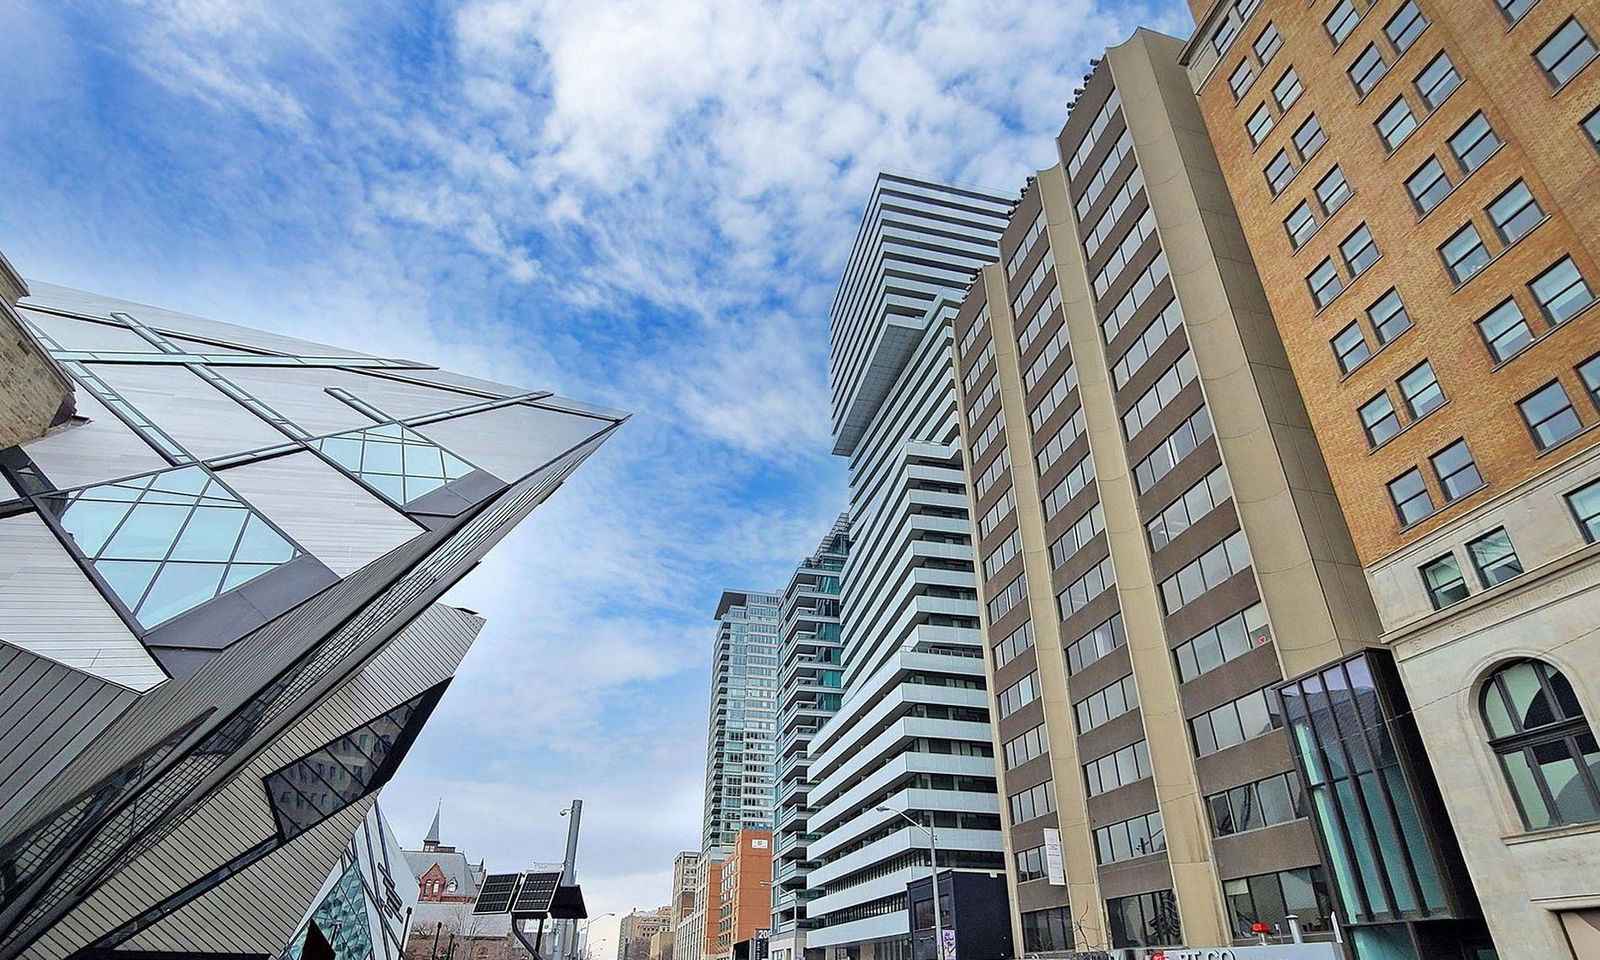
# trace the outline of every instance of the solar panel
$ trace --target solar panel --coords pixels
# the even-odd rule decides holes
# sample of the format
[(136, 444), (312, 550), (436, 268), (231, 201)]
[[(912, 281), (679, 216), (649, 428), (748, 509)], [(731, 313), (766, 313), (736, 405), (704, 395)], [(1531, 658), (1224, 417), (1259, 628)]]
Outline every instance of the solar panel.
[(561, 871), (537, 871), (524, 873), (513, 907), (513, 914), (548, 914), (561, 876)]
[(475, 914), (505, 913), (510, 910), (518, 885), (519, 873), (489, 875), (485, 878), (473, 910)]

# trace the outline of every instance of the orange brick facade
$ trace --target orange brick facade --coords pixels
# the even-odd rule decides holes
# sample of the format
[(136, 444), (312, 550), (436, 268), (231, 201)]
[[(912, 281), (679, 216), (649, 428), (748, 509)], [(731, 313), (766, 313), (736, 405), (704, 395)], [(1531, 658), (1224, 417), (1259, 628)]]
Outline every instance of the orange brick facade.
[(734, 955), (736, 944), (754, 939), (758, 930), (770, 929), (771, 915), (772, 842), (770, 831), (740, 830), (735, 848), (721, 865), (715, 879), (719, 895), (715, 917), (708, 917), (706, 955), (725, 957)]
[[(1585, 309), (1556, 326), (1543, 315), (1528, 284), (1568, 255), (1592, 291), (1600, 291), (1600, 154), (1583, 123), (1600, 105), (1600, 65), (1590, 62), (1557, 87), (1535, 59), (1536, 50), (1572, 17), (1600, 40), (1600, 0), (1538, 0), (1513, 24), (1493, 0), (1410, 0), (1428, 24), (1400, 47), (1390, 35), (1409, 14), (1406, 0), (1354, 3), (1360, 20), (1337, 45), (1323, 23), (1341, 0), (1266, 0), (1258, 5), (1225, 0), (1220, 11), (1195, 1), (1199, 30), (1187, 56), (1202, 110), (1363, 563), (1372, 564), (1476, 504), (1522, 483), (1561, 459), (1600, 443), (1600, 409), (1574, 368), (1600, 351), (1600, 308)], [(1583, 430), (1549, 449), (1539, 451), (1516, 403), (1552, 380), (1563, 383)], [(1536, 340), (1503, 362), (1493, 358), (1475, 322), (1509, 298), (1516, 301)], [(1521, 179), (1546, 216), (1518, 240), (1503, 243), (1485, 209)], [(1485, 485), (1450, 502), (1429, 457), (1464, 438)], [(1491, 261), (1459, 284), (1447, 272), (1438, 248), (1469, 221), (1475, 223)], [(1504, 144), (1469, 174), (1459, 165), (1447, 141), (1479, 111)], [(1402, 526), (1386, 484), (1418, 467), (1437, 509), (1425, 518)], [(1425, 361), (1430, 363), (1447, 402), (1418, 418), (1409, 417), (1398, 380)], [(1453, 188), (1434, 208), (1422, 214), (1405, 183), (1431, 157), (1437, 157)], [(1386, 390), (1402, 425), (1399, 433), (1373, 448), (1357, 410)], [(1366, 310), (1391, 289), (1399, 295), (1413, 326), (1381, 344)], [(1442, 51), (1454, 65), (1462, 83), (1430, 107), (1417, 80)], [(1354, 321), (1373, 356), (1346, 374), (1337, 361), (1331, 340)], [(1418, 125), (1390, 151), (1374, 124), (1402, 96)], [(1381, 256), (1354, 276), (1340, 246), (1365, 223)], [(1342, 206), (1325, 215), (1315, 188), (1337, 165), (1354, 192)], [(1329, 257), (1345, 288), (1321, 308), (1314, 302), (1308, 278)], [(1348, 73), (1371, 44), (1388, 69), (1363, 97)], [(1207, 43), (1225, 10), (1249, 13), (1219, 60)], [(1320, 225), (1295, 248), (1284, 220), (1304, 200)], [(1264, 171), (1282, 149), (1298, 171), (1274, 194)], [(1313, 114), (1328, 138), (1318, 149), (1301, 151), (1294, 140)], [(1304, 90), (1282, 110), (1274, 94), (1291, 68)], [(1255, 146), (1246, 123), (1263, 104), (1274, 123)], [(1264, 65), (1254, 46), (1270, 24), (1283, 43)], [(1237, 99), (1229, 81), (1244, 60), (1254, 65), (1256, 77)]]

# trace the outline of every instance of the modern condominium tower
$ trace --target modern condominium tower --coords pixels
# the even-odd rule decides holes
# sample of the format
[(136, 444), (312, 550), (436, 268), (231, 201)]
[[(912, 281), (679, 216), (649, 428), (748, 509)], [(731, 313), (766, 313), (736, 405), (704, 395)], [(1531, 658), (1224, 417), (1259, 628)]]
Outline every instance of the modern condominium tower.
[(778, 662), (778, 636), (780, 595), (766, 592), (725, 590), (714, 613), (719, 622), (713, 649), (711, 700), (706, 764), (703, 852), (710, 859), (725, 859), (743, 829), (770, 829), (772, 822)]
[(981, 265), (992, 260), (1009, 203), (972, 191), (883, 175), (877, 181), (833, 306), (831, 377), (837, 454), (849, 457), (851, 529), (841, 592), (843, 695), (839, 710), (811, 738), (807, 807), (809, 876), (807, 947), (856, 960), (904, 960), (911, 955), (905, 884), (927, 874), (927, 836), (901, 814), (938, 830), (941, 868), (997, 870), (1003, 864), (973, 578), (971, 540), (956, 421), (949, 324), (961, 291)]
[(35, 284), (31, 296), (3, 308), (40, 340), (76, 390), (76, 414), (44, 435), (0, 451), (0, 947), (0, 957), (38, 960), (108, 954), (262, 955), (282, 948), (436, 702), (484, 621), (435, 601), (617, 428), (623, 415), (531, 391), (77, 291)]
[[(1183, 55), (1242, 225), (1382, 619), (1384, 648), (1371, 654), (1403, 678), (1406, 695), (1388, 701), (1419, 728), (1501, 959), (1600, 957), (1600, 754), (1595, 735), (1600, 712), (1600, 308), (1600, 3), (1589, 0), (1191, 0), (1198, 28)], [(1351, 882), (1346, 914), (1375, 930), (1417, 916), (1450, 917), (1458, 907), (1439, 901), (1410, 907), (1382, 884)], [(1325, 723), (1314, 676), (1285, 690), (1311, 759), (1337, 748), (1348, 726)], [(1330, 804), (1329, 845), (1362, 844), (1349, 800)], [(1435, 945), (1419, 941), (1394, 956), (1441, 956)]]
[[(1255, 943), (1254, 923), (1286, 935), (1292, 913), (1309, 940), (1331, 940), (1336, 904), (1278, 702), (1278, 684), (1358, 650), (1380, 631), (1351, 543), (1178, 56), (1182, 42), (1143, 29), (1095, 63), (1056, 142), (1062, 160), (1029, 183), (1000, 243), (1001, 262), (986, 268), (956, 320), (963, 432), (971, 478), (1017, 932), (1027, 953), (1136, 947), (1225, 948)], [(1419, 845), (1432, 836), (1425, 802), (1400, 783), (1393, 803)]]

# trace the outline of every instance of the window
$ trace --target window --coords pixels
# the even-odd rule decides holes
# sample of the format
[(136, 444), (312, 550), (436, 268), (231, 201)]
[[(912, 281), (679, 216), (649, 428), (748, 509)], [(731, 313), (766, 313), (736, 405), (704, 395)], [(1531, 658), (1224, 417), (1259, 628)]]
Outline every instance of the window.
[(1273, 89), (1273, 97), (1281, 111), (1286, 111), (1296, 102), (1303, 92), (1303, 87), (1298, 78), (1296, 71), (1291, 67), (1283, 75)]
[(1066, 587), (1057, 597), (1060, 616), (1065, 620), (1086, 607), (1090, 601), (1096, 598), (1112, 587), (1115, 583), (1111, 560), (1108, 556)]
[(1230, 75), (1229, 82), (1230, 89), (1236, 101), (1240, 100), (1253, 82), (1256, 76), (1254, 64), (1250, 59), (1246, 57)]
[(1034, 671), (1000, 693), (997, 698), (1001, 718), (1008, 716), (1037, 699), (1039, 692), (1038, 672)]
[(1533, 54), (1553, 86), (1560, 87), (1593, 59), (1597, 51), (1596, 45), (1576, 18), (1569, 18)]
[(1044, 878), (1046, 874), (1044, 851), (1043, 845), (1025, 850), (1014, 853), (1016, 865), (1017, 880), (1019, 883)]
[(1424, 105), (1431, 111), (1438, 108), (1451, 93), (1460, 86), (1462, 80), (1446, 53), (1441, 52), (1432, 60), (1416, 78), (1415, 85)]
[(473, 472), (474, 467), (401, 424), (383, 424), (314, 441), (314, 445), (327, 458), (344, 468), (364, 484), (395, 503), (404, 506), (414, 502), (423, 496)]
[(1292, 870), (1224, 881), (1223, 890), (1235, 926), (1233, 933), (1236, 938), (1250, 937), (1252, 924), (1265, 923), (1277, 930), (1287, 929), (1287, 916), (1296, 915), (1304, 931), (1330, 931), (1333, 906), (1329, 888), (1320, 866), (1311, 866)]
[(1380, 257), (1380, 253), (1366, 224), (1362, 224), (1340, 244), (1340, 252), (1352, 277), (1358, 276)]
[(1509, 298), (1477, 321), (1477, 327), (1486, 344), (1491, 355), (1498, 363), (1509, 359), (1533, 341), (1533, 335), (1518, 304)]
[(1400, 432), (1401, 425), (1392, 402), (1387, 393), (1383, 392), (1378, 394), (1359, 408), (1358, 413), (1368, 440), (1374, 448)]
[(1519, 180), (1492, 202), (1486, 209), (1494, 228), (1504, 244), (1509, 244), (1518, 240), (1544, 219), (1544, 213), (1524, 181)]
[(1052, 779), (1041, 783), (1008, 797), (1010, 811), (1013, 824), (1026, 822), (1055, 811), (1055, 799)]
[(994, 653), (996, 669), (1004, 666), (1028, 650), (1033, 648), (1034, 636), (1031, 621), (1024, 623), (1000, 642), (994, 646)]
[(1284, 725), (1281, 710), (1276, 698), (1269, 689), (1262, 688), (1190, 719), (1189, 724), (1193, 737), (1196, 757), (1203, 757), (1265, 734)]
[(1330, 216), (1344, 205), (1352, 194), (1351, 190), (1341, 169), (1337, 165), (1316, 185), (1315, 192), (1326, 215)]
[(1257, 146), (1262, 142), (1273, 127), (1275, 120), (1264, 102), (1255, 110), (1247, 120), (1245, 125), (1252, 144)]
[(1146, 524), (1147, 534), (1153, 550), (1159, 550), (1191, 527), (1216, 507), (1231, 497), (1226, 471), (1219, 466), (1183, 493)]
[(1125, 386), (1132, 377), (1183, 323), (1181, 309), (1176, 299), (1170, 299), (1167, 304), (1114, 364), (1112, 371), (1115, 386), (1119, 389)]
[(1078, 730), (1080, 734), (1100, 726), (1135, 709), (1139, 705), (1138, 693), (1133, 676), (1129, 674), (1074, 704), (1074, 711)]
[(1123, 424), (1127, 438), (1132, 439), (1153, 421), (1178, 395), (1189, 384), (1197, 378), (1197, 371), (1192, 353), (1185, 351), (1131, 407), (1122, 417)]
[(1479, 168), (1503, 143), (1480, 111), (1450, 137), (1448, 142), (1451, 150), (1464, 172), (1472, 172)]
[(1434, 505), (1419, 470), (1413, 468), (1387, 484), (1391, 499), (1402, 526), (1409, 526), (1425, 518), (1434, 512)]
[(1417, 122), (1407, 101), (1402, 97), (1395, 100), (1379, 117), (1375, 124), (1379, 137), (1392, 153), (1417, 126)]
[(1005, 743), (1003, 751), (1007, 770), (1011, 769), (1045, 754), (1049, 748), (1047, 729), (1044, 724), (1039, 724), (1021, 735)]
[(1270, 22), (1252, 46), (1263, 65), (1267, 64), (1281, 47), (1283, 41), (1275, 25)]
[(1134, 472), (1140, 493), (1145, 493), (1174, 467), (1213, 435), (1213, 428), (1207, 410), (1202, 406), (1182, 424), (1137, 465)]
[(1518, 21), (1538, 0), (1496, 0), (1497, 4), (1507, 19), (1514, 23)]
[(1600, 481), (1596, 481), (1567, 495), (1566, 499), (1587, 542), (1591, 543), (1600, 541)]
[(202, 466), (194, 465), (49, 495), (43, 501), (77, 550), (127, 612), (145, 629), (154, 628), (303, 555), (275, 528)]
[(1187, 682), (1243, 655), (1271, 641), (1271, 634), (1263, 604), (1256, 603), (1180, 644), (1173, 650), (1180, 682)]
[(1464, 440), (1458, 440), (1432, 456), (1431, 461), (1437, 479), (1447, 502), (1454, 501), (1483, 487), (1483, 481), (1469, 450)]
[(1114, 615), (1068, 646), (1066, 650), (1066, 656), (1069, 675), (1077, 672), (1100, 659), (1125, 643), (1125, 635), (1120, 613)]
[(1424, 585), (1434, 609), (1442, 609), (1467, 598), (1470, 593), (1455, 554), (1446, 554), (1422, 566), (1420, 570)]
[(1050, 553), (1053, 569), (1063, 565), (1080, 550), (1084, 548), (1103, 528), (1103, 514), (1099, 503), (1095, 505), (1050, 545)]
[(1572, 406), (1564, 388), (1559, 381), (1553, 381), (1517, 403), (1532, 434), (1537, 448), (1542, 451), (1554, 447), (1581, 430), (1582, 424)]
[(1408, 0), (1402, 7), (1385, 25), (1385, 33), (1397, 51), (1403, 53), (1411, 47), (1416, 39), (1430, 23), (1418, 8), (1414, 0)]
[(1544, 315), (1554, 324), (1563, 322), (1593, 303), (1595, 298), (1580, 272), (1570, 257), (1565, 257), (1532, 281), (1529, 286)]
[(1582, 121), (1581, 126), (1593, 145), (1600, 150), (1600, 108), (1592, 112)]
[(1240, 23), (1231, 16), (1224, 16), (1211, 42), (1216, 51), (1220, 54), (1224, 52), (1237, 36), (1240, 28)]
[(1046, 496), (1044, 502), (1047, 519), (1053, 517), (1094, 479), (1094, 465), (1091, 455), (1087, 454), (1071, 468)]
[(1425, 361), (1401, 377), (1397, 382), (1411, 418), (1415, 420), (1421, 418), (1444, 403), (1445, 397), (1438, 384), (1430, 363)]
[(1471, 278), (1487, 264), (1491, 258), (1474, 224), (1468, 223), (1449, 238), (1439, 249), (1439, 253), (1450, 276), (1459, 285)]
[(1591, 402), (1600, 408), (1600, 353), (1579, 364), (1576, 370), (1590, 396)]
[(1279, 150), (1267, 165), (1264, 171), (1264, 175), (1274, 196), (1280, 194), (1297, 172), (1285, 150)]
[(1539, 829), (1600, 820), (1600, 788), (1595, 780), (1600, 769), (1600, 749), (1570, 683), (1562, 673), (1543, 661), (1520, 660), (1502, 667), (1489, 677), (1482, 691), (1481, 709), (1493, 749), (1527, 829)]
[(1297, 205), (1284, 222), (1285, 228), (1290, 238), (1292, 246), (1297, 249), (1316, 231), (1318, 224), (1308, 203), (1303, 201)]
[(1347, 72), (1358, 94), (1363, 97), (1367, 95), (1382, 77), (1387, 73), (1388, 65), (1381, 52), (1375, 44), (1369, 44), (1357, 58)]
[(1012, 559), (1020, 552), (1020, 531), (1014, 530), (1011, 535), (986, 556), (983, 563), (986, 578), (992, 578)]
[(1326, 307), (1343, 289), (1343, 282), (1331, 259), (1327, 257), (1306, 278), (1314, 302), (1318, 309)]
[(1432, 157), (1406, 180), (1406, 188), (1419, 212), (1425, 214), (1431, 211), (1454, 189), (1437, 157)]
[(1372, 356), (1372, 352), (1358, 323), (1352, 322), (1333, 338), (1331, 345), (1342, 373), (1349, 373), (1363, 364)]
[(1481, 584), (1486, 589), (1508, 581), (1523, 573), (1523, 568), (1507, 533), (1502, 527), (1471, 541), (1467, 545), (1467, 551)]
[(988, 610), (991, 624), (997, 622), (1027, 598), (1027, 586), (1025, 572), (1020, 574), (996, 594), (988, 600)]
[(1333, 11), (1324, 19), (1324, 25), (1335, 47), (1342, 43), (1354, 28), (1360, 18), (1351, 0), (1340, 0)]
[(1058, 953), (1072, 950), (1074, 943), (1074, 927), (1069, 907), (1056, 907), (1020, 913), (1024, 950), (1029, 953)]
[(1214, 836), (1221, 837), (1300, 819), (1308, 816), (1308, 807), (1300, 779), (1295, 772), (1286, 772), (1205, 797)]
[(1087, 792), (1088, 796), (1095, 796), (1150, 776), (1151, 769), (1146, 740), (1140, 741), (1094, 760), (1084, 765)]
[(1160, 589), (1166, 613), (1169, 616), (1233, 576), (1248, 568), (1251, 562), (1249, 550), (1243, 532), (1237, 531), (1161, 582)]
[(1105, 900), (1113, 947), (1171, 946), (1181, 942), (1181, 924), (1176, 899), (1170, 889), (1155, 892)]
[(1316, 116), (1312, 114), (1298, 127), (1293, 135), (1293, 142), (1302, 160), (1309, 160), (1327, 141), (1327, 137)]
[(1402, 300), (1395, 289), (1391, 289), (1366, 309), (1367, 314), (1380, 344), (1388, 344), (1411, 327), (1411, 321)]
[(1098, 862), (1102, 865), (1152, 855), (1167, 849), (1161, 815), (1158, 811), (1095, 829), (1094, 834)]

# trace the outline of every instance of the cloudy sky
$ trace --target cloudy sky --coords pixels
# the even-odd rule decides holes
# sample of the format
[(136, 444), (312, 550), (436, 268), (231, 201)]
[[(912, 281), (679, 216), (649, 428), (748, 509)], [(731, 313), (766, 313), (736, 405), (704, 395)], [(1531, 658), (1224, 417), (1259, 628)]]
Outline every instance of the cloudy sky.
[(700, 812), (711, 613), (723, 586), (778, 587), (843, 506), (843, 463), (827, 453), (827, 309), (870, 182), (880, 168), (1017, 192), (1028, 173), (1052, 161), (1051, 141), (1088, 58), (1141, 23), (1182, 34), (1192, 26), (1181, 0), (945, 0), (927, 3), (866, 0), (426, 0), (358, 3), (303, 0), (152, 0), (148, 3), (0, 0), (0, 247), (25, 275), (535, 387), (633, 411), (633, 421), (451, 596), (491, 619), (453, 688), (383, 800), (400, 835), (418, 841), (441, 797), (446, 839), (502, 868), (560, 856), (567, 799), (587, 800), (581, 873), (593, 913), (665, 903), (673, 853), (696, 844)]

